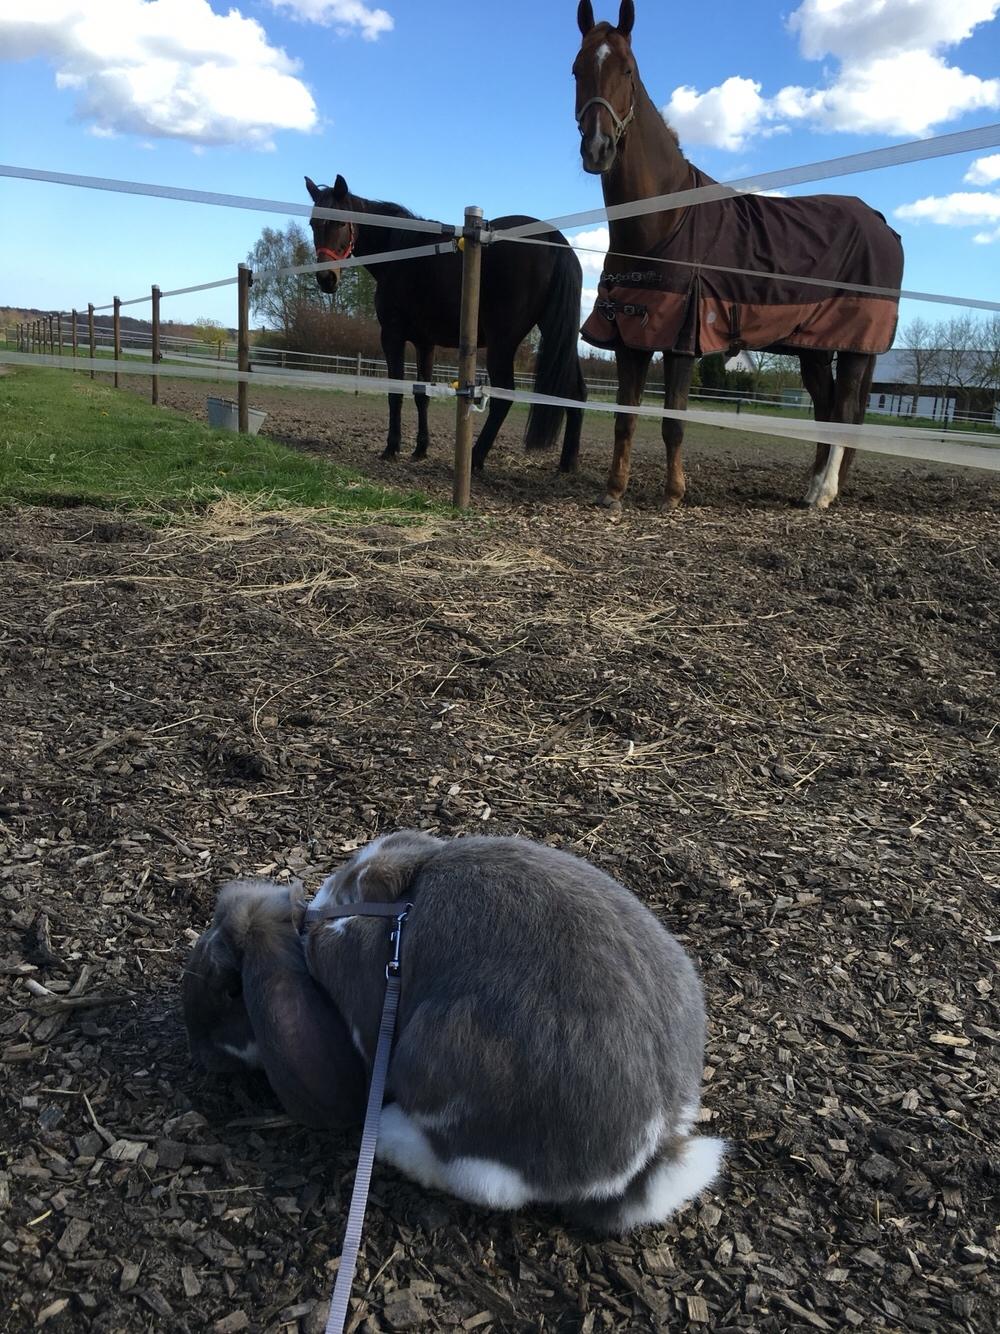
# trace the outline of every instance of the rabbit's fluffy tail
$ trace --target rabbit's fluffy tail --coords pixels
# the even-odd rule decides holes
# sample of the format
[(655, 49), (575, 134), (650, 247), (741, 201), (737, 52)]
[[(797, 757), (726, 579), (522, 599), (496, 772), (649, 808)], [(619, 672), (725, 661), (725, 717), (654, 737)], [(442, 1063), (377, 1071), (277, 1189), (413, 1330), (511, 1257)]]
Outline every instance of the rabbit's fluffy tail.
[(623, 1234), (641, 1226), (662, 1224), (683, 1205), (693, 1199), (711, 1184), (718, 1173), (726, 1147), (724, 1140), (698, 1136), (667, 1141), (632, 1180), (621, 1196), (605, 1200), (590, 1200), (569, 1205), (566, 1210), (581, 1224), (605, 1234)]

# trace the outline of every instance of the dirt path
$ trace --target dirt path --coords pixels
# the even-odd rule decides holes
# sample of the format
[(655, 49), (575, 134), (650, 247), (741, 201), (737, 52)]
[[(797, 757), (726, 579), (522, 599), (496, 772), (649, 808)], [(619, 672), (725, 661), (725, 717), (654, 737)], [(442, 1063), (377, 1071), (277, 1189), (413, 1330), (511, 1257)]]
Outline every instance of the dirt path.
[[(191, 933), (204, 927), (218, 882), (239, 870), (318, 877), (373, 833), (398, 826), (532, 835), (586, 854), (633, 887), (686, 941), (704, 973), (711, 1017), (704, 1118), (734, 1146), (719, 1190), (666, 1227), (611, 1244), (568, 1232), (547, 1214), (484, 1215), (377, 1169), (360, 1294), (360, 1330), (988, 1330), (1000, 1326), (997, 1235), (997, 983), (1000, 489), (975, 475), (865, 462), (844, 507), (820, 518), (786, 504), (803, 489), (801, 455), (703, 446), (692, 451), (692, 505), (670, 521), (657, 514), (658, 453), (640, 449), (634, 498), (621, 526), (609, 527), (584, 503), (600, 479), (604, 433), (593, 432), (579, 479), (552, 480), (549, 462), (525, 464), (508, 435), (474, 520), (407, 529), (347, 528), (218, 512), (196, 527), (157, 529), (92, 511), (5, 511), (0, 546), (0, 1074), (4, 1092), (0, 1158), (0, 1329), (103, 1330), (318, 1330), (353, 1172), (356, 1137), (321, 1137), (281, 1124), (266, 1088), (210, 1083), (190, 1068), (177, 1011), (177, 984)], [(274, 394), (269, 426), (379, 476), (381, 404)], [(440, 417), (430, 466), (398, 465), (399, 479), (447, 496), (447, 419)]]

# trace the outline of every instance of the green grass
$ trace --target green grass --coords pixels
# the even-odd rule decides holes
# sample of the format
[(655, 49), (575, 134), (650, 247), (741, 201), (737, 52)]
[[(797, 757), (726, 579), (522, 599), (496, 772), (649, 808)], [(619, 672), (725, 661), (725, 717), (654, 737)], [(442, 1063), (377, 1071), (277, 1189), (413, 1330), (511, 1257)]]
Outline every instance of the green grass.
[(264, 437), (243, 437), (193, 422), (177, 413), (148, 405), (136, 396), (65, 371), (20, 369), (0, 377), (0, 498), (57, 507), (82, 504), (147, 510), (200, 511), (225, 498), (267, 509), (306, 508), (345, 518), (374, 513), (384, 518), (444, 511), (420, 493), (403, 494), (377, 485), (351, 471), (293, 451)]

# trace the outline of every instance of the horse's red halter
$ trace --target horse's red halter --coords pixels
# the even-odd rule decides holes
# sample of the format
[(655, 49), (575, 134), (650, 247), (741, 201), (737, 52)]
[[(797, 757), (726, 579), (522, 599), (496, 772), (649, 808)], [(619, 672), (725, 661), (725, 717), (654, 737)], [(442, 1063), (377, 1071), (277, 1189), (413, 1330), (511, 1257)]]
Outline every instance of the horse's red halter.
[(346, 260), (353, 254), (356, 238), (356, 231), (354, 223), (348, 223), (348, 238), (346, 246), (342, 249), (336, 250), (323, 246), (316, 246), (316, 257), (322, 262), (333, 262)]

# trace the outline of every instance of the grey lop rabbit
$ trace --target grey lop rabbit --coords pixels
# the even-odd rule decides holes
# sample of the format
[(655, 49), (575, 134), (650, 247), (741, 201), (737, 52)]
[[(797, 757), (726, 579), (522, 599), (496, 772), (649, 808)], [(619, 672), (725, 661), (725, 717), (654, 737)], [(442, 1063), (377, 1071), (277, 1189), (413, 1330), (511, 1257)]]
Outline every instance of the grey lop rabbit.
[(590, 864), (567, 853), (521, 839), (472, 837), (447, 841), (405, 830), (370, 843), (326, 881), (307, 912), (304, 936), (308, 971), (337, 1006), (370, 1070), (377, 1037), (389, 947), (387, 920), (357, 917), (323, 920), (324, 907), (362, 900), (412, 902), (402, 941), (402, 995), (378, 1143), (378, 1156), (419, 1182), (480, 1206), (514, 1210), (532, 1202), (552, 1205), (582, 1225), (612, 1234), (663, 1221), (712, 1182), (721, 1164), (724, 1142), (690, 1134), (699, 1113), (705, 1022), (702, 988), (694, 966), (679, 943), (632, 893)]

